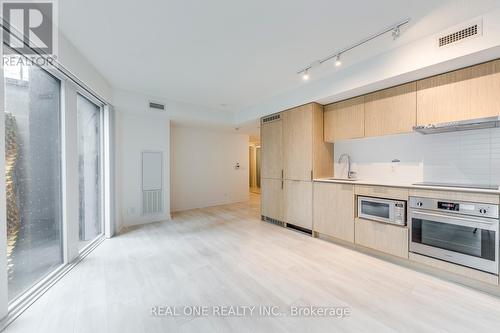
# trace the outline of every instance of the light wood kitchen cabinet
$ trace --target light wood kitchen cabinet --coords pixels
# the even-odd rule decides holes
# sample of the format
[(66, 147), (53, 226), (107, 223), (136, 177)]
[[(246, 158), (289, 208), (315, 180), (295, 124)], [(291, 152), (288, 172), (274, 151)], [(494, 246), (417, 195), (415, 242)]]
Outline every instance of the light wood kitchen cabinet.
[(282, 112), (283, 126), (283, 166), (285, 179), (294, 180), (310, 181), (314, 178), (327, 177), (332, 176), (333, 172), (333, 163), (330, 145), (322, 140), (323, 126), (323, 107), (315, 102)]
[(324, 183), (315, 182), (313, 188), (313, 230), (318, 233), (333, 237), (349, 242), (354, 242), (354, 212), (355, 208), (354, 199), (354, 185), (348, 184)]
[(416, 115), (417, 111), (416, 100), (416, 82), (406, 84), (365, 95), (365, 137), (387, 135), (391, 134), (406, 133), (412, 132), (413, 128), (416, 124)]
[[(262, 153), (261, 176), (261, 194), (262, 215), (295, 225), (310, 229), (312, 225), (312, 178), (333, 177), (333, 162), (332, 145), (323, 141), (323, 106), (313, 103), (284, 111), (278, 114), (261, 118), (261, 141)], [(281, 189), (281, 180), (288, 180), (285, 186), (285, 190)], [(270, 180), (278, 180), (274, 182)]]
[(364, 137), (365, 133), (365, 114), (364, 96), (362, 96), (324, 106), (324, 141), (332, 143), (339, 140)]
[(408, 229), (405, 227), (356, 218), (355, 223), (355, 243), (359, 245), (373, 249), (396, 256), (404, 258), (408, 258)]
[(288, 110), (283, 113), (283, 124), (284, 130), (283, 139), (284, 179), (303, 180), (311, 180), (313, 152), (312, 149), (313, 144), (312, 140), (313, 136), (313, 115), (311, 105), (305, 105), (300, 107)]
[(277, 114), (269, 118), (268, 116), (261, 121), (261, 178), (281, 179), (283, 170), (283, 161), (282, 126), (281, 115)]
[(398, 187), (393, 187), (373, 185), (355, 185), (355, 194), (359, 196), (366, 196), (370, 197), (390, 199), (408, 201), (409, 192), (408, 188)]
[(283, 181), (279, 179), (266, 179), (262, 178), (261, 181), (261, 215), (274, 219), (281, 221), (285, 220), (284, 219), (283, 214)]
[(285, 180), (284, 183), (284, 221), (290, 224), (311, 230), (312, 230), (312, 197), (313, 183), (309, 181)]
[(500, 60), (494, 61), (470, 67), (424, 79), (417, 82), (417, 125), (425, 125), (443, 122), (456, 121), (500, 115), (500, 74)]

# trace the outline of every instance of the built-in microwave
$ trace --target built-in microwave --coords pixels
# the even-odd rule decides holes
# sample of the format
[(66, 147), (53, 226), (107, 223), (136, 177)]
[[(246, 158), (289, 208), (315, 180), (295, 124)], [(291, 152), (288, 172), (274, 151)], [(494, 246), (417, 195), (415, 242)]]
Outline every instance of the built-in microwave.
[(389, 199), (358, 196), (358, 203), (357, 207), (358, 211), (358, 217), (381, 222), (403, 226), (406, 225), (406, 201), (395, 200)]

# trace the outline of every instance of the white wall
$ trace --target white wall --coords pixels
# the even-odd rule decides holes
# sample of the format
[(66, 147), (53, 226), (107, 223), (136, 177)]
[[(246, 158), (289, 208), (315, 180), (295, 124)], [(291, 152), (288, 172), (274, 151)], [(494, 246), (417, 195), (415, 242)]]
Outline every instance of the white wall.
[[(410, 183), (425, 181), (436, 182), (445, 182), (471, 184), (500, 185), (500, 128), (425, 135), (414, 133), (341, 141), (334, 144), (334, 154), (336, 163), (341, 153), (348, 153), (352, 159), (352, 170), (357, 172), (358, 178), (362, 180)], [(346, 177), (345, 163), (341, 165), (335, 164), (334, 169), (336, 177)], [(391, 163), (395, 159), (399, 159), (400, 163)]]
[[(117, 229), (126, 226), (166, 220), (170, 219), (170, 163), (170, 120), (166, 117), (123, 112), (118, 109), (116, 115), (116, 143), (117, 149), (116, 153), (117, 209)], [(155, 151), (161, 151), (163, 155), (163, 170), (164, 210), (162, 214), (150, 216), (142, 216), (142, 209), (142, 154), (144, 150)]]
[[(172, 186), (171, 190), (172, 204), (172, 211), (180, 211), (190, 209), (243, 201), (248, 200), (249, 184), (249, 170), (248, 135), (207, 129), (200, 127), (174, 126), (172, 128), (171, 143), (172, 147), (171, 170)], [(240, 169), (235, 169), (235, 163), (240, 163)]]
[(124, 111), (143, 114), (147, 116), (158, 114), (158, 111), (152, 111), (148, 109), (149, 101), (163, 103), (167, 106), (165, 115), (171, 120), (180, 123), (196, 124), (206, 126), (213, 126), (219, 128), (224, 128), (228, 129), (233, 127), (234, 114), (229, 111), (223, 111), (216, 109), (212, 109), (188, 103), (170, 100), (162, 97), (145, 95), (140, 94), (117, 89), (113, 90), (113, 101), (117, 109)]
[(105, 78), (101, 74), (62, 33), (60, 33), (58, 42), (59, 46), (58, 55), (58, 61), (68, 70), (80, 80), (97, 93), (101, 97), (111, 104), (112, 100), (112, 90), (111, 86)]

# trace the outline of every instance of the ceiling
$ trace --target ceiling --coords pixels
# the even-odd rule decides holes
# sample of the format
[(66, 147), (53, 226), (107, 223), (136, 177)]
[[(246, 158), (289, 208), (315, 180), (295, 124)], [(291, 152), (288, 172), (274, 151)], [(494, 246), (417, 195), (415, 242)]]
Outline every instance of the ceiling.
[[(376, 1), (366, 0), (337, 1), (331, 0), (254, 0), (250, 1), (216, 0), (211, 1), (201, 0), (63, 0), (59, 4), (61, 30), (115, 88), (223, 110), (236, 111), (258, 103), (278, 94), (305, 84), (295, 72), (315, 60), (343, 48), (404, 18), (412, 17), (411, 24), (397, 41), (387, 38), (372, 43), (343, 57), (347, 66), (391, 48), (438, 31), (484, 12), (497, 5), (499, 1), (488, 0), (472, 1), (427, 0), (423, 1), (380, 0)], [(327, 69), (313, 74), (313, 80), (336, 69), (329, 65)]]

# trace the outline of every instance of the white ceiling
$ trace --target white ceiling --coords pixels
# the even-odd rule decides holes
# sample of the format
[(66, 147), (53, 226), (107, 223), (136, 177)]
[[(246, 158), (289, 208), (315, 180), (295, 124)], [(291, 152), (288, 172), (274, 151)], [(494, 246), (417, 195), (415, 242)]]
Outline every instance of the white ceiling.
[[(323, 0), (258, 0), (246, 1), (224, 0), (105, 0), (65, 0), (59, 2), (61, 30), (73, 43), (108, 80), (113, 87), (125, 90), (208, 107), (235, 111), (258, 103), (280, 93), (305, 84), (295, 72), (312, 61), (338, 50), (406, 17), (412, 17), (411, 25), (396, 43), (389, 38), (372, 42), (364, 48), (345, 55), (344, 62), (347, 66), (361, 60), (420, 37), (425, 36), (482, 13), (498, 5), (499, 1), (491, 0), (470, 1), (432, 0), (419, 1), (385, 0), (357, 0), (345, 1)], [(322, 76), (329, 70), (313, 73), (313, 79)]]

